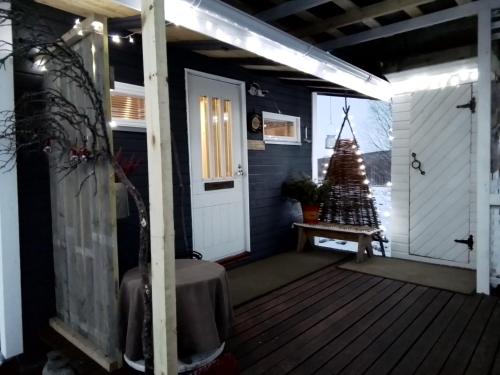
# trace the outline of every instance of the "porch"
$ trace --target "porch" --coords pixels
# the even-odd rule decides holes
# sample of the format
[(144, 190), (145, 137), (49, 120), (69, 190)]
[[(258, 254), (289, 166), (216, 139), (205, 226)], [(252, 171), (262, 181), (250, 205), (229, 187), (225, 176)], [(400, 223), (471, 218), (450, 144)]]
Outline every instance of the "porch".
[[(236, 307), (233, 330), (227, 346), (227, 352), (235, 356), (242, 374), (420, 374), (498, 374), (500, 370), (500, 305), (498, 297), (479, 295), (468, 295), (340, 269), (340, 265), (351, 257), (340, 260), (336, 254), (322, 253), (325, 265), (329, 256), (332, 263), (261, 296)], [(47, 350), (56, 349), (62, 351), (78, 374), (107, 374), (105, 370), (53, 330), (49, 329), (42, 334)], [(25, 361), (11, 362), (3, 370), (26, 375), (39, 373), (45, 362), (29, 363)], [(241, 273), (250, 270), (255, 275), (256, 266), (265, 260), (237, 268)], [(122, 368), (113, 374), (135, 374), (132, 369)]]
[[(294, 170), (311, 171), (311, 134), (317, 115), (310, 99), (318, 94), (389, 99), (384, 90), (375, 90), (371, 85), (388, 83), (376, 77), (412, 67), (411, 63), (380, 71), (385, 63), (373, 58), (373, 66), (365, 66), (371, 73), (363, 73), (361, 86), (326, 73), (298, 66), (314, 57), (313, 65), (330, 63), (331, 56), (323, 51), (313, 56), (313, 48), (244, 14), (240, 23), (265, 30), (247, 38), (245, 46), (226, 29), (210, 32), (215, 21), (201, 17), (204, 30), (167, 19), (169, 62), (165, 59), (167, 41), (150, 37), (164, 34), (165, 23), (162, 0), (143, 7), (142, 25), (137, 1), (115, 0), (122, 6), (133, 4), (137, 7), (122, 14), (106, 14), (90, 1), (91, 12), (73, 8), (64, 1), (40, 0), (56, 28), (84, 38), (91, 34), (103, 47), (100, 63), (105, 76), (112, 66), (114, 89), (109, 89), (107, 76), (100, 87), (106, 100), (139, 98), (150, 110), (132, 122), (108, 114), (106, 128), (114, 142), (114, 152), (122, 149), (131, 162), (138, 154), (143, 163), (132, 181), (151, 204), (155, 364), (156, 372), (176, 373), (175, 258), (191, 257), (194, 250), (200, 250), (207, 260), (215, 261), (241, 255), (251, 262), (277, 253), (296, 239), (291, 227), (296, 211), (281, 197), (280, 186)], [(310, 373), (500, 373), (499, 344), (500, 307), (495, 297), (464, 295), (328, 266), (236, 308), (236, 320), (227, 350), (237, 358), (242, 371), (249, 374)], [(33, 333), (59, 311), (56, 283), (66, 278), (63, 258), (57, 252), (58, 242), (82, 258), (70, 266), (79, 272), (69, 273), (75, 286), (66, 290), (86, 290), (69, 312), (113, 325), (116, 320), (116, 287), (125, 271), (137, 265), (137, 212), (129, 213), (118, 222), (115, 216), (115, 186), (102, 190), (109, 195), (109, 230), (102, 233), (83, 231), (93, 239), (84, 245), (49, 236), (32, 236), (32, 227), (52, 235), (52, 228), (45, 229), (53, 218), (63, 217), (51, 205), (49, 175), (44, 158), (19, 163), (20, 234), (0, 227), (16, 241), (21, 240), (22, 262), (11, 270), (23, 270), (23, 307), (21, 316), (20, 275), (12, 275), (18, 285), (16, 310), (10, 313), (17, 325), (12, 353), (22, 353), (22, 316), (39, 318), (34, 324), (25, 318), (25, 347), (39, 339)], [(460, 248), (471, 268), (478, 268), (477, 293), (488, 293), (496, 276), (495, 247), (490, 241), (490, 206), (498, 206), (498, 190), (490, 189), (489, 146), (464, 152), (473, 171), (457, 182), (478, 190), (469, 200), (457, 193), (461, 201), (467, 202), (466, 231), (446, 233), (446, 240)], [(445, 62), (474, 57), (474, 73), (491, 71), (491, 29), (495, 28), (497, 0), (466, 4), (456, 1), (440, 12), (423, 7), (416, 23), (413, 19), (390, 22), (377, 37), (384, 41), (396, 27), (400, 35), (439, 25), (440, 29), (428, 30), (429, 38), (441, 38), (449, 22), (464, 22), (465, 31), (478, 29), (478, 40), (463, 39), (466, 55), (447, 52)], [(392, 242), (399, 245), (401, 259), (414, 250), (406, 232), (410, 228), (411, 214), (399, 208), (409, 206), (409, 170), (411, 101), (398, 96), (392, 100), (397, 110), (394, 123), (397, 151), (393, 155), (393, 166), (404, 168), (405, 176), (394, 173), (393, 191), (398, 195), (393, 215), (404, 230), (395, 233)], [(484, 124), (465, 145), (497, 145), (497, 132), (487, 126), (498, 118), (490, 114), (491, 99), (489, 75), (480, 74), (477, 91), (460, 90), (478, 94), (478, 120), (473, 124)], [(281, 144), (265, 138), (262, 115), (257, 128), (247, 127), (247, 117), (282, 110), (296, 120), (292, 123), (296, 136), (292, 142)], [(233, 134), (225, 133), (224, 149), (235, 153), (200, 153), (200, 136), (211, 120), (219, 135), (221, 118), (228, 122), (234, 113)], [(213, 216), (200, 212), (209, 195), (223, 194), (237, 186), (238, 202), (232, 209), (238, 220), (214, 210)], [(33, 76), (43, 82), (45, 72), (33, 65), (8, 72), (14, 88), (22, 92), (35, 85)], [(425, 91), (437, 90), (442, 98), (455, 98), (444, 91), (449, 87), (475, 83), (478, 76), (453, 83), (457, 76), (452, 70), (444, 87), (425, 87)], [(101, 302), (96, 285), (107, 287), (108, 317), (102, 320), (91, 301)], [(210, 240), (226, 241), (226, 234), (235, 234), (238, 243), (221, 254), (210, 251), (222, 247)], [(111, 238), (106, 264), (96, 260), (102, 246), (94, 238)], [(474, 233), (475, 253), (454, 242), (467, 232)], [(102, 32), (95, 31), (90, 13), (112, 18)], [(108, 345), (117, 335), (99, 328), (94, 329)], [(214, 137), (206, 150), (223, 150), (221, 138)], [(104, 357), (116, 356), (118, 367), (122, 354), (116, 344)], [(43, 171), (44, 184), (35, 192), (30, 189), (40, 183), (35, 170)], [(354, 43), (359, 44), (372, 40), (367, 29)], [(18, 200), (15, 175), (12, 181), (12, 203)], [(51, 19), (55, 7), (71, 13)], [(433, 232), (422, 236), (441, 248)], [(443, 220), (438, 209), (429, 207), (435, 220)], [(292, 55), (279, 53), (276, 43), (287, 51), (295, 45)], [(82, 287), (80, 280), (92, 281), (94, 276), (100, 282)], [(44, 202), (44, 208), (32, 209), (31, 201)], [(241, 13), (220, 3), (234, 17)], [(100, 373), (94, 363), (86, 373)], [(447, 103), (454, 111), (462, 101)], [(78, 306), (89, 306), (89, 313), (82, 313)], [(441, 143), (431, 138), (433, 147), (442, 148)], [(444, 61), (426, 55), (433, 64)], [(421, 215), (431, 228), (430, 215)], [(394, 7), (383, 14), (402, 12)], [(351, 63), (358, 63), (354, 48)], [(94, 45), (87, 44), (86, 51), (93, 51)], [(429, 185), (440, 187), (431, 177)], [(96, 201), (90, 194), (82, 199)], [(81, 213), (84, 202), (74, 211)], [(75, 326), (87, 328), (80, 320)], [(495, 163), (490, 171), (498, 174)], [(454, 167), (466, 171), (455, 161)], [(419, 259), (428, 260), (423, 251)], [(428, 126), (439, 130), (430, 120)], [(298, 55), (302, 59), (284, 59)], [(2, 207), (2, 215), (11, 211)]]
[(433, 288), (341, 270), (334, 264), (242, 306), (237, 309), (233, 335), (229, 342), (230, 351), (237, 356), (243, 374), (439, 374), (498, 374), (500, 370), (500, 338), (497, 333), (500, 328), (500, 305), (496, 297), (460, 294)]

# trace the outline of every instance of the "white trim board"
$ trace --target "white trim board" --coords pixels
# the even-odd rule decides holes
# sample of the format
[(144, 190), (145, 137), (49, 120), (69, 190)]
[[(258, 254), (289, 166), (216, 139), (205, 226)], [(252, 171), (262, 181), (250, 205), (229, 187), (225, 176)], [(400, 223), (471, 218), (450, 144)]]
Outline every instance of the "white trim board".
[[(18, 201), (17, 184), (17, 170), (15, 165), (9, 170), (0, 170), (0, 344), (1, 356), (8, 359), (23, 352), (22, 312), (21, 299), (20, 251), (19, 238)], [(0, 112), (14, 110), (14, 94), (13, 59), (11, 58), (5, 63), (5, 68), (0, 69), (0, 80), (3, 88), (0, 92)], [(4, 25), (0, 30), (0, 40), (8, 42), (0, 51), (0, 58), (9, 53), (9, 47), (12, 42), (12, 30), (10, 25)], [(0, 3), (0, 7), (5, 9), (10, 3)]]

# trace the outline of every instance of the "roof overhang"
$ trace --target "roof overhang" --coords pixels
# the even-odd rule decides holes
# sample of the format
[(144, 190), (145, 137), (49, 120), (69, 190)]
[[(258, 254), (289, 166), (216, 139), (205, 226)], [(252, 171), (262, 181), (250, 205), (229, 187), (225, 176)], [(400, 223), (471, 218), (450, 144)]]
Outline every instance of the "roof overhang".
[[(201, 0), (195, 2), (188, 0), (165, 0), (165, 20), (213, 38), (271, 60), (328, 81), (356, 91), (367, 96), (386, 101), (390, 100), (392, 95), (390, 83), (340, 59), (322, 50), (268, 24), (250, 15), (232, 7), (218, 0), (205, 1)], [(141, 12), (141, 0), (114, 0), (114, 2)]]

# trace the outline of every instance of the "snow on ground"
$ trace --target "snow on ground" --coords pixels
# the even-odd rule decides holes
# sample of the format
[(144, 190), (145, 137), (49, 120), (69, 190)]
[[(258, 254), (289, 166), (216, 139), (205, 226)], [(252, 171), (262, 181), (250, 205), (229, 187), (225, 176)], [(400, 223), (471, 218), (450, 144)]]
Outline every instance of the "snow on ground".
[[(381, 223), (381, 228), (385, 228), (384, 233), (389, 242), (384, 244), (385, 251), (387, 256), (391, 255), (390, 246), (391, 220), (390, 216), (391, 210), (391, 187), (383, 186), (372, 186), (372, 191), (375, 198), (375, 204), (378, 211), (379, 219)], [(339, 250), (357, 252), (357, 243), (353, 242), (332, 240), (324, 238), (316, 237), (315, 240), (315, 245), (325, 248), (329, 248)], [(377, 251), (379, 248), (379, 244), (374, 242), (373, 245), (375, 254), (381, 254)]]

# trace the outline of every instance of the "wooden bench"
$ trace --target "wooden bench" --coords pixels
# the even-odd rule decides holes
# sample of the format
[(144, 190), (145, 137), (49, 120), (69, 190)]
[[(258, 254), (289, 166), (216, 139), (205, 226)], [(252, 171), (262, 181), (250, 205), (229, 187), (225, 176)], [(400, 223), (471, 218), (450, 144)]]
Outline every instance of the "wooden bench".
[(373, 256), (372, 240), (374, 240), (373, 236), (381, 232), (381, 229), (366, 227), (349, 225), (333, 224), (317, 224), (295, 223), (292, 225), (298, 229), (298, 237), (297, 250), (298, 252), (303, 251), (308, 239), (312, 237), (321, 237), (356, 242), (358, 243), (357, 258), (357, 262), (363, 261), (365, 256), (365, 251), (369, 257)]

